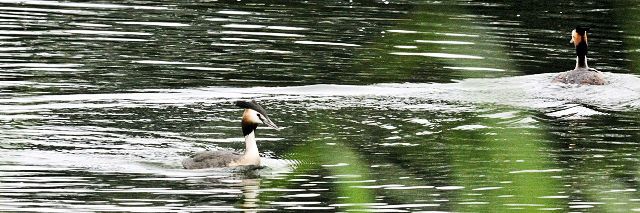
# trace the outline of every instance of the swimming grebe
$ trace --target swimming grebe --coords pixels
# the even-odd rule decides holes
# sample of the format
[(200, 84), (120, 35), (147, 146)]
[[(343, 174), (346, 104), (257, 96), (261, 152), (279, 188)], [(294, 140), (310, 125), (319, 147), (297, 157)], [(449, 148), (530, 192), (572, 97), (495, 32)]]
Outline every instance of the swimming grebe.
[(575, 69), (561, 73), (553, 79), (553, 82), (570, 83), (575, 84), (602, 85), (606, 83), (602, 74), (598, 71), (594, 69), (588, 67), (587, 62), (587, 58), (586, 56), (588, 51), (587, 32), (590, 28), (580, 27), (576, 27), (572, 32), (572, 39), (569, 41), (575, 45), (577, 57), (576, 61), (576, 65)]
[(260, 164), (260, 158), (255, 139), (255, 130), (259, 124), (264, 124), (279, 131), (277, 126), (270, 120), (264, 108), (254, 101), (249, 102), (245, 101), (237, 101), (236, 106), (245, 109), (242, 118), (242, 129), (245, 139), (246, 148), (244, 154), (241, 155), (227, 151), (206, 151), (197, 153), (190, 157), (181, 161), (185, 169), (196, 169), (220, 167), (247, 166), (256, 166)]

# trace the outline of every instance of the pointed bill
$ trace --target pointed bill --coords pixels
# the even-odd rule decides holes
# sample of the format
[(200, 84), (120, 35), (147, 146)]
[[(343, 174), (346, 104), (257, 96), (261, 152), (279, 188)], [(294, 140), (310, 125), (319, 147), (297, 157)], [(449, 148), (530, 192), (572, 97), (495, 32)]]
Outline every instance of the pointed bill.
[(277, 128), (277, 125), (272, 122), (269, 118), (265, 116), (266, 117), (260, 117), (261, 121), (266, 125), (274, 129), (279, 131), (280, 130), (278, 126)]

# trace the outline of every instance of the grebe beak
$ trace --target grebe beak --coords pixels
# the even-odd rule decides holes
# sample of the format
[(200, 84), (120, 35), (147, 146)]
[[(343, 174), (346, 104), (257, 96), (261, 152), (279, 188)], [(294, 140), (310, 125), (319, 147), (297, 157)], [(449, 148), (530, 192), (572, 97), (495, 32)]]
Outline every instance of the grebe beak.
[(267, 117), (260, 117), (261, 121), (266, 125), (274, 129), (279, 131), (280, 129)]

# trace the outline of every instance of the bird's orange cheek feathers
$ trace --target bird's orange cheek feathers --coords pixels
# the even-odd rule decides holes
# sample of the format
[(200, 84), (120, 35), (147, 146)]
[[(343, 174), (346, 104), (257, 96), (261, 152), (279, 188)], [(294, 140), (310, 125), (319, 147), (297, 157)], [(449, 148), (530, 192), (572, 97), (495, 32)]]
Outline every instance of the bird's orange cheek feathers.
[(586, 40), (586, 31), (584, 36), (583, 36), (574, 31), (572, 37), (573, 35), (574, 44), (576, 44), (576, 45), (582, 42), (584, 38), (585, 42)]
[(249, 123), (260, 124), (262, 123), (258, 117), (257, 116), (255, 111), (250, 109), (245, 109), (244, 113), (243, 114), (242, 121), (245, 122)]
[(245, 122), (249, 122), (251, 121), (250, 117), (250, 113), (249, 109), (245, 109), (244, 113), (243, 114), (242, 121)]

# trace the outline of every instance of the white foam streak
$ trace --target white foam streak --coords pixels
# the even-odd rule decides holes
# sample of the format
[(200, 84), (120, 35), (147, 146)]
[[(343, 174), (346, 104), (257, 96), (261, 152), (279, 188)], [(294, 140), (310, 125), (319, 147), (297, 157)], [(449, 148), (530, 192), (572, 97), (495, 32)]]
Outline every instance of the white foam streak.
[(437, 33), (435, 34), (442, 35), (458, 37), (479, 37), (479, 35), (466, 34), (456, 33)]
[(337, 46), (341, 46), (354, 47), (358, 47), (361, 45), (353, 44), (344, 43), (334, 42), (328, 42), (310, 41), (296, 41), (293, 43), (300, 44), (316, 45), (320, 45)]
[[(495, 104), (539, 110), (552, 116), (575, 118), (600, 114), (596, 109), (615, 110), (627, 110), (640, 108), (640, 78), (634, 75), (603, 73), (610, 83), (603, 86), (585, 86), (554, 84), (550, 81), (556, 74), (547, 74), (489, 79), (467, 79), (457, 83), (395, 84), (381, 84), (364, 86), (350, 85), (317, 85), (282, 87), (263, 87), (241, 88), (214, 87), (197, 89), (145, 90), (128, 93), (94, 94), (50, 95), (27, 97), (16, 97), (9, 99), (0, 99), (0, 111), (13, 112), (68, 108), (129, 107), (152, 104), (166, 104), (183, 105), (197, 103), (215, 103), (231, 101), (231, 99), (252, 98), (287, 100), (318, 100), (316, 108), (335, 108), (353, 106), (354, 103), (349, 102), (349, 97), (387, 97), (383, 103), (372, 99), (376, 106), (396, 108), (406, 110), (425, 110), (458, 111), (473, 110), (473, 108), (458, 106), (453, 107), (446, 104), (397, 104), (394, 98), (410, 98), (418, 100), (436, 100), (440, 103), (447, 102), (477, 104)], [(30, 67), (73, 68), (83, 66), (79, 64), (9, 63), (0, 65), (0, 67), (28, 68)], [(230, 68), (210, 68), (193, 66), (184, 69), (205, 70), (233, 70)], [(455, 128), (462, 130), (476, 129), (485, 127), (469, 125)], [(145, 63), (183, 64), (183, 62), (139, 61)], [(358, 99), (354, 102), (365, 106), (370, 103)], [(503, 114), (486, 116), (508, 116)], [(589, 104), (589, 108), (580, 105)]]
[(102, 37), (78, 37), (75, 39), (82, 40), (101, 41), (109, 41), (128, 42), (144, 42), (149, 41), (151, 40), (143, 39), (124, 38)]
[(207, 71), (234, 71), (237, 69), (231, 68), (223, 68), (205, 67), (184, 67), (184, 69), (194, 70)]
[(70, 25), (80, 26), (87, 27), (99, 27), (103, 28), (112, 27), (112, 25), (103, 24), (89, 23), (70, 23)]
[[(57, 95), (49, 95), (19, 98), (5, 99), (0, 99), (0, 104), (5, 103), (34, 103), (43, 102), (47, 104), (33, 105), (26, 105), (18, 107), (9, 105), (0, 105), (0, 109), (10, 111), (25, 109), (61, 109), (74, 107), (81, 108), (114, 107), (118, 106), (137, 105), (141, 105), (153, 103), (164, 103), (168, 104), (172, 103), (179, 104), (194, 103), (206, 101), (211, 103), (211, 99), (217, 99), (221, 101), (227, 101), (219, 98), (233, 97), (239, 94), (238, 98), (247, 97), (251, 97), (251, 95), (242, 95), (235, 92), (216, 92), (212, 93), (205, 91), (192, 91), (178, 90), (173, 92), (134, 93), (91, 94)], [(93, 102), (104, 102), (106, 101), (115, 102), (109, 104)], [(77, 102), (73, 104), (64, 102)], [(77, 103), (79, 101), (85, 103)]]
[(281, 30), (290, 31), (295, 31), (308, 30), (308, 28), (298, 27), (279, 26), (268, 26), (267, 29)]
[(49, 68), (53, 68), (53, 67), (57, 68), (61, 68), (80, 67), (84, 65), (82, 64), (54, 64), (36, 63), (0, 63), (0, 67), (4, 68), (19, 67), (25, 67), (42, 68), (46, 67)]
[(22, 31), (4, 30), (0, 30), (0, 35), (61, 35), (59, 36), (66, 35), (80, 34), (89, 35), (132, 35), (141, 36), (152, 35), (151, 33), (137, 32), (113, 31), (109, 31), (87, 30), (60, 30), (38, 31)]
[(132, 61), (132, 63), (145, 64), (154, 64), (171, 65), (189, 65), (198, 64), (196, 63), (182, 62), (170, 61), (152, 60), (135, 60), (137, 61)]
[(151, 33), (137, 32), (114, 31), (105, 31), (87, 30), (63, 30), (61, 31), (62, 33), (79, 34), (100, 35), (152, 35)]
[(416, 46), (402, 45), (393, 46), (396, 48), (403, 49), (415, 49), (418, 47)]
[(409, 34), (418, 33), (417, 31), (403, 30), (387, 30), (387, 32), (398, 33), (402, 33)]
[(91, 11), (81, 10), (77, 10), (57, 9), (53, 9), (33, 8), (13, 7), (0, 7), (0, 10), (4, 10), (4, 11), (8, 10), (15, 11), (24, 11), (37, 12), (56, 13), (67, 14), (86, 15), (97, 15), (101, 13)]
[(483, 57), (477, 56), (459, 54), (439, 53), (423, 53), (403, 52), (393, 52), (389, 54), (395, 55), (408, 56), (423, 56), (441, 58), (446, 58), (465, 59), (483, 59)]
[[(605, 77), (610, 80), (610, 84), (603, 86), (583, 86), (554, 84), (550, 82), (555, 74), (546, 74), (490, 79), (468, 79), (457, 83), (435, 84), (381, 84), (365, 86), (347, 85), (318, 85), (282, 87), (224, 88), (216, 87), (186, 90), (156, 90), (138, 93), (108, 94), (87, 94), (14, 98), (10, 100), (2, 100), (0, 103), (19, 103), (69, 101), (126, 100), (136, 100), (143, 102), (160, 103), (164, 102), (173, 103), (184, 101), (192, 103), (188, 100), (203, 101), (210, 100), (219, 97), (262, 97), (269, 96), (277, 99), (298, 97), (305, 100), (311, 97), (337, 98), (341, 97), (372, 96), (410, 97), (457, 102), (498, 104), (544, 110), (555, 109), (560, 106), (567, 108), (574, 108), (576, 103), (586, 103), (611, 110), (623, 110), (631, 108), (640, 108), (640, 78), (633, 75), (605, 73)], [(76, 67), (82, 65), (72, 64), (54, 65), (38, 64), (0, 64), (0, 67)], [(215, 68), (192, 68), (204, 70), (218, 70)], [(172, 98), (167, 98), (167, 94), (171, 94)], [(575, 108), (579, 111), (584, 108)], [(549, 113), (559, 112), (554, 110)]]
[(427, 43), (444, 44), (462, 45), (471, 45), (475, 43), (471, 42), (455, 41), (445, 41), (427, 40), (415, 40), (416, 42), (421, 43)]
[(257, 29), (267, 27), (263, 25), (256, 25), (238, 24), (225, 24), (227, 25), (222, 25), (222, 27), (229, 28), (235, 28), (252, 29)]
[(300, 34), (282, 33), (262, 32), (239, 31), (221, 31), (220, 34), (240, 35), (247, 35), (264, 36), (283, 37), (305, 37), (305, 36)]
[(258, 53), (267, 53), (284, 54), (289, 54), (293, 53), (292, 51), (276, 50), (259, 49), (253, 49), (255, 50), (251, 50), (251, 52)]
[(154, 26), (158, 26), (177, 27), (184, 27), (191, 26), (188, 24), (179, 23), (167, 22), (115, 22), (119, 24), (132, 25), (139, 25)]
[(503, 69), (492, 68), (476, 67), (450, 67), (446, 66), (448, 67), (442, 67), (444, 68), (456, 70), (461, 70), (478, 71), (495, 71), (499, 72), (506, 71)]
[(237, 15), (248, 15), (252, 14), (251, 12), (239, 11), (225, 10), (221, 10), (223, 11), (218, 11), (219, 14)]
[(0, 47), (0, 52), (11, 51), (24, 51), (29, 50), (32, 48), (28, 47)]
[(225, 41), (240, 41), (257, 42), (261, 40), (257, 39), (253, 39), (239, 38), (238, 38), (220, 38), (220, 40)]
[(165, 10), (169, 8), (165, 7), (160, 7), (129, 5), (104, 4), (92, 3), (63, 2), (53, 1), (24, 0), (23, 0), (0, 0), (0, 3), (8, 3), (30, 5), (52, 6), (65, 7), (72, 7), (89, 8), (112, 9), (138, 9), (159, 10)]

